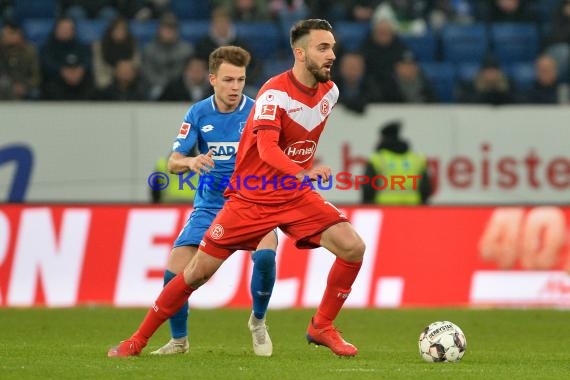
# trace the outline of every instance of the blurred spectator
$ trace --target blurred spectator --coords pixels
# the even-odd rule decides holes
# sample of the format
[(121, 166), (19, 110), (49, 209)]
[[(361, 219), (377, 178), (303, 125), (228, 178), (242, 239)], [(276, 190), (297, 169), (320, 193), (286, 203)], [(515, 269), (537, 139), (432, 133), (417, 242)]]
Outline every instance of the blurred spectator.
[(146, 100), (147, 89), (140, 76), (137, 68), (137, 64), (132, 60), (124, 59), (116, 62), (112, 83), (98, 93), (97, 99), (102, 100), (137, 101)]
[(432, 0), (430, 10), (429, 8), (427, 18), (431, 27), (437, 30), (441, 29), (446, 23), (467, 24), (474, 22), (475, 18), (475, 10), (471, 1), (469, 0)]
[(14, 15), (13, 14), (13, 0), (0, 0), (0, 20), (5, 19), (5, 20), (9, 20), (13, 19)]
[(50, 81), (44, 86), (43, 99), (48, 100), (89, 100), (94, 98), (95, 91), (91, 76), (88, 70), (88, 63), (83, 56), (78, 55), (74, 53), (68, 53), (65, 58), (59, 73), (55, 79)]
[(137, 66), (140, 62), (140, 56), (136, 40), (130, 32), (128, 26), (126, 19), (119, 17), (111, 22), (106, 29), (100, 41), (94, 42), (92, 46), (93, 58), (93, 72), (96, 87), (100, 89), (104, 88), (111, 84), (115, 67), (120, 60), (135, 60)]
[(534, 14), (528, 8), (529, 0), (492, 0), (486, 10), (486, 21), (494, 23), (499, 22), (535, 22), (537, 19)]
[(348, 21), (365, 22), (370, 22), (375, 10), (382, 1), (383, 0), (351, 0), (347, 2), (347, 13), (346, 18)]
[[(400, 137), (401, 121), (392, 121), (380, 127), (380, 138), (374, 152), (370, 157), (366, 166), (365, 175), (370, 179), (377, 178), (374, 182), (375, 187), (371, 182), (362, 186), (362, 202), (366, 204), (393, 205), (414, 205), (427, 204), (433, 191), (425, 156), (412, 151), (408, 142)], [(392, 185), (398, 175), (407, 178), (403, 185), (404, 189)], [(416, 182), (410, 176), (421, 176)], [(380, 179), (376, 176), (384, 176)]]
[[(196, 45), (196, 56), (208, 62), (209, 54), (220, 46), (231, 45), (239, 46), (251, 52), (246, 42), (240, 39), (237, 35), (235, 27), (227, 10), (223, 7), (216, 7), (212, 12), (210, 27), (207, 35), (200, 39)], [(259, 82), (262, 73), (261, 62), (252, 55), (252, 59), (247, 70), (247, 82), (251, 84)], [(246, 88), (245, 93), (250, 95)]]
[[(85, 70), (89, 77), (91, 76), (91, 66), (90, 68), (91, 57), (90, 50), (88, 46), (82, 43), (77, 39), (74, 21), (71, 18), (66, 17), (56, 20), (54, 27), (40, 51), (40, 57), (42, 68), (43, 86), (50, 86), (51, 82), (61, 83), (63, 76), (63, 68), (69, 66), (70, 60), (78, 62)], [(72, 56), (77, 58), (70, 58)]]
[(422, 72), (411, 51), (405, 51), (396, 64), (395, 71), (392, 80), (388, 83), (388, 87), (383, 91), (387, 96), (386, 100), (401, 103), (433, 103), (438, 101), (430, 81)]
[(209, 82), (207, 61), (201, 59), (193, 56), (187, 60), (183, 74), (179, 77), (169, 82), (159, 100), (166, 101), (182, 101), (195, 102), (204, 99), (213, 93), (213, 89)]
[(363, 43), (361, 50), (366, 62), (367, 77), (373, 79), (380, 88), (384, 88), (391, 79), (396, 63), (407, 49), (401, 40), (397, 36), (391, 21), (382, 19), (375, 22), (372, 26), (371, 33)]
[(334, 79), (339, 89), (339, 103), (343, 104), (348, 109), (359, 113), (363, 113), (367, 104), (374, 102), (380, 101), (381, 95), (380, 90), (370, 81), (365, 78), (365, 66), (364, 57), (357, 53), (346, 53), (340, 60), (339, 77)]
[(536, 78), (532, 88), (527, 93), (524, 100), (529, 103), (540, 104), (553, 104), (558, 103), (559, 87), (557, 66), (555, 60), (551, 57), (547, 55), (538, 57), (535, 63)]
[(548, 46), (546, 52), (556, 60), (559, 69), (560, 77), (565, 81), (570, 80), (570, 0), (562, 0), (554, 14), (551, 25), (552, 27), (548, 42)]
[(212, 12), (210, 27), (208, 33), (199, 40), (196, 45), (196, 55), (200, 58), (207, 61), (209, 56), (212, 51), (221, 46), (230, 45), (243, 46), (243, 42), (238, 39), (235, 28), (230, 15), (227, 9), (223, 7), (217, 7)]
[(424, 34), (427, 28), (425, 18), (427, 11), (427, 5), (425, 1), (421, 0), (386, 0), (379, 5), (374, 11), (372, 18), (372, 22), (383, 19), (387, 19), (391, 20), (393, 25), (398, 32), (420, 35)]
[(25, 40), (21, 29), (19, 25), (8, 21), (2, 28), (0, 39), (0, 99), (9, 99), (13, 100), (26, 99), (33, 99), (39, 97), (39, 87), (41, 78), (39, 58), (35, 46)]
[(173, 14), (166, 14), (161, 18), (155, 39), (146, 45), (143, 51), (142, 64), (143, 75), (150, 87), (149, 99), (154, 100), (158, 98), (169, 81), (180, 76), (183, 70), (186, 60), (193, 52), (193, 46), (184, 41), (180, 38), (177, 19)]
[[(170, 0), (116, 0), (119, 5), (117, 7), (122, 15), (130, 19), (133, 18), (139, 20), (158, 19), (170, 12)], [(188, 0), (192, 2), (197, 0)]]
[(514, 102), (512, 85), (506, 75), (501, 69), (496, 59), (491, 56), (487, 56), (484, 60), (480, 69), (473, 81), (469, 83), (460, 84), (459, 93), (459, 102), (466, 103), (474, 103), (496, 105), (500, 105), (509, 104)]
[(347, 0), (307, 0), (306, 4), (309, 10), (308, 18), (324, 18), (328, 20), (333, 24), (338, 21), (345, 21), (347, 17)]
[(274, 19), (279, 21), (281, 25), (285, 26), (287, 30), (299, 20), (306, 18), (309, 11), (309, 9), (306, 5), (304, 0), (271, 0), (269, 6), (270, 12)]
[(59, 5), (61, 13), (64, 16), (72, 18), (77, 21), (83, 19), (103, 19), (110, 20), (114, 18), (118, 15), (118, 11), (113, 5), (113, 0), (60, 0)]
[(221, 6), (227, 9), (232, 19), (237, 22), (246, 22), (267, 20), (269, 16), (268, 8), (266, 0), (218, 0), (214, 1), (215, 7)]

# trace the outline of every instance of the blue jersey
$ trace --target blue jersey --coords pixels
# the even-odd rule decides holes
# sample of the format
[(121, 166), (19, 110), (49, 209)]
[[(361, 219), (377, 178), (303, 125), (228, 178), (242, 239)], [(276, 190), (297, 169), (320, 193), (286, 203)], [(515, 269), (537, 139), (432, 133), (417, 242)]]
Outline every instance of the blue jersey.
[(249, 114), (254, 104), (254, 100), (244, 95), (239, 105), (233, 112), (225, 113), (219, 112), (215, 105), (213, 95), (192, 105), (186, 114), (178, 135), (173, 145), (172, 151), (188, 156), (192, 153), (193, 149), (196, 143), (199, 153), (206, 154), (211, 148), (213, 152), (212, 158), (215, 162), (215, 167), (203, 177), (202, 186), (198, 186), (194, 201), (194, 208), (222, 208), (225, 201), (223, 194), (225, 189), (234, 170), (239, 141)]

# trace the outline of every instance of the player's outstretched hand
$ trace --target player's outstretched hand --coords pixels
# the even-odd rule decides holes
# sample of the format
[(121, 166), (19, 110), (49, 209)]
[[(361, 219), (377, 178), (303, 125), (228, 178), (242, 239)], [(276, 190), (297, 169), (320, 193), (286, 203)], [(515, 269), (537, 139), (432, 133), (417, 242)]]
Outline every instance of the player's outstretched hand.
[(329, 181), (332, 174), (332, 169), (327, 166), (322, 166), (320, 167), (315, 167), (308, 170), (304, 170), (297, 174), (297, 179), (302, 182), (306, 176), (312, 181), (316, 181), (320, 180), (323, 184)]
[(200, 174), (209, 172), (215, 165), (214, 161), (212, 157), (213, 153), (213, 150), (209, 150), (207, 154), (199, 154), (198, 156), (190, 158), (189, 166), (190, 170)]

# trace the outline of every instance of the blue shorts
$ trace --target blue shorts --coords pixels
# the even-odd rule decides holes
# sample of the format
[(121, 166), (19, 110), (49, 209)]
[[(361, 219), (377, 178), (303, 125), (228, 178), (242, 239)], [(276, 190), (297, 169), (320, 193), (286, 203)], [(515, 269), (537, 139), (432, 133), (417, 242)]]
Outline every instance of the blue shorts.
[(173, 248), (181, 246), (199, 246), (201, 240), (204, 234), (208, 229), (216, 216), (221, 209), (214, 208), (214, 209), (197, 208), (193, 210), (180, 233), (174, 243)]

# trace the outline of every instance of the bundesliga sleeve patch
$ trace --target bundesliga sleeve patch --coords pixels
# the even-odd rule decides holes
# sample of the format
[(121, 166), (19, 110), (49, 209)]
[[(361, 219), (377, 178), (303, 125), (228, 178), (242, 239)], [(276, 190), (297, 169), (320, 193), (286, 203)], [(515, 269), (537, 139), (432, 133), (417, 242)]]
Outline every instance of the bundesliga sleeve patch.
[(277, 108), (277, 104), (261, 104), (261, 110), (258, 115), (257, 118), (259, 120), (275, 120)]
[(190, 130), (191, 125), (188, 123), (183, 123), (180, 128), (177, 138), (186, 138)]

